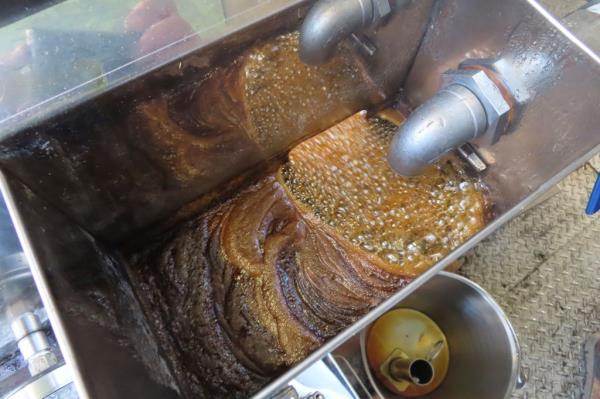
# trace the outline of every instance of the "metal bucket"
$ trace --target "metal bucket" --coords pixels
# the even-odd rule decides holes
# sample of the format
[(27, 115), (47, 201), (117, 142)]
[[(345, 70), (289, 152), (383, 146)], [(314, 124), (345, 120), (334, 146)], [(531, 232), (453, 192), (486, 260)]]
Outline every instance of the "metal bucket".
[[(423, 397), (434, 399), (502, 399), (510, 397), (515, 388), (521, 387), (523, 383), (520, 372), (520, 362), (519, 345), (515, 332), (503, 311), (490, 295), (476, 284), (461, 276), (445, 272), (441, 272), (400, 303), (397, 308), (408, 308), (420, 311), (435, 321), (444, 333), (447, 339), (450, 353), (448, 371), (444, 380), (436, 390)], [(369, 380), (378, 396), (385, 399), (399, 398), (399, 396), (388, 391), (374, 376), (368, 364), (366, 350), (367, 328), (361, 333), (361, 350), (363, 365)]]

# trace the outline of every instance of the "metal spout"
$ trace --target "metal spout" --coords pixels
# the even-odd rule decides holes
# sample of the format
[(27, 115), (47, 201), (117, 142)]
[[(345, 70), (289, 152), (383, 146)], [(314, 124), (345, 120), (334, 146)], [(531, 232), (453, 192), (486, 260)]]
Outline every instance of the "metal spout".
[(323, 64), (332, 57), (335, 52), (337, 44), (352, 33), (368, 27), (376, 22), (391, 11), (389, 0), (320, 0), (309, 10), (300, 30), (299, 54), (302, 61), (308, 64), (316, 65)]
[(435, 372), (432, 364), (428, 360), (422, 359), (417, 359), (411, 360), (411, 359), (396, 357), (389, 362), (389, 375), (397, 381), (407, 381), (419, 385), (427, 385), (433, 381)]
[(396, 133), (392, 141), (388, 156), (388, 160), (392, 168), (402, 176), (415, 176), (421, 174), (427, 166), (438, 160), (441, 156), (467, 142), (482, 135), (487, 129), (487, 119), (485, 110), (478, 98), (472, 91), (463, 86), (455, 84), (442, 89), (426, 102), (414, 111)]

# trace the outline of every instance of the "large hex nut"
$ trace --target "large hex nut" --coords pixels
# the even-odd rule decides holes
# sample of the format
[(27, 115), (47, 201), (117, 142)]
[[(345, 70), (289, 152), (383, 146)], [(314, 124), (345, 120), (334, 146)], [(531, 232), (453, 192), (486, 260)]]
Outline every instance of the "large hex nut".
[(28, 368), (32, 376), (39, 374), (53, 367), (58, 363), (58, 359), (55, 353), (49, 350), (46, 350), (35, 354), (27, 360), (28, 364)]
[(442, 87), (446, 87), (453, 84), (459, 84), (471, 90), (477, 97), (485, 109), (487, 120), (487, 129), (475, 141), (485, 145), (491, 145), (498, 141), (499, 137), (507, 131), (510, 119), (511, 104), (505, 99), (500, 89), (493, 80), (489, 77), (485, 71), (474, 69), (461, 69), (457, 70), (450, 70), (442, 74)]

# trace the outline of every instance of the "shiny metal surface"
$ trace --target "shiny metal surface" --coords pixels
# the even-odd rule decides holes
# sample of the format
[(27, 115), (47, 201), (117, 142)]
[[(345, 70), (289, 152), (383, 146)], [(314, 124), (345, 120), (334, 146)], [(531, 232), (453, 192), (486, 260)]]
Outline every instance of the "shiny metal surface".
[[(139, 142), (128, 136), (127, 106), (160, 90), (176, 90), (179, 83), (206, 77), (206, 66), (217, 64), (225, 52), (234, 53), (278, 30), (298, 26), (307, 8), (303, 5), (275, 2), (252, 11), (229, 30), (238, 32), (209, 47), (158, 70), (80, 105), (39, 124), (22, 116), (30, 128), (22, 131), (11, 124), (11, 138), (0, 141), (0, 167), (3, 171), (2, 190), (8, 197), (9, 207), (55, 331), (82, 397), (105, 398), (154, 397), (180, 397), (178, 384), (161, 355), (129, 283), (115, 245), (137, 236), (210, 188), (194, 182), (170, 187), (168, 171), (156, 170), (139, 160)], [(373, 321), (522, 210), (554, 184), (600, 149), (600, 139), (593, 130), (598, 126), (598, 66), (592, 56), (529, 1), (449, 0), (437, 2), (431, 24), (426, 24), (433, 1), (411, 1), (403, 12), (394, 13), (376, 29), (363, 32), (378, 49), (363, 62), (375, 85), (389, 98), (402, 87), (414, 105), (420, 104), (438, 90), (442, 71), (457, 67), (462, 60), (500, 54), (525, 73), (544, 59), (552, 60), (536, 82), (543, 84), (544, 90), (524, 86), (520, 94), (532, 98), (512, 134), (503, 137), (494, 148), (478, 148), (489, 166), (484, 175), (496, 207), (494, 217), (487, 227), (424, 274), (258, 393), (255, 397), (266, 398)], [(246, 169), (232, 163), (227, 171), (214, 170), (215, 178), (220, 184)], [(426, 27), (427, 31), (413, 66), (413, 59)], [(115, 375), (128, 380), (129, 384), (118, 384)], [(404, 85), (406, 74), (412, 65), (412, 72)]]
[(17, 252), (8, 256), (0, 257), (0, 322), (8, 329), (13, 319), (17, 318), (24, 313), (37, 311), (42, 305), (29, 269), (27, 261), (23, 252)]
[(15, 7), (21, 9), (21, 19), (0, 28), (0, 94), (0, 137), (5, 137), (35, 121), (39, 121), (121, 85), (125, 82), (162, 66), (188, 53), (202, 49), (247, 26), (298, 4), (299, 0), (252, 1), (184, 0), (146, 1), (142, 0), (89, 0), (83, 3), (75, 1), (54, 1), (52, 6), (39, 12), (24, 2)]
[(373, 5), (371, 0), (321, 0), (311, 8), (306, 17), (300, 30), (300, 40), (299, 53), (302, 60), (310, 64), (322, 64), (332, 57), (339, 42), (354, 32), (371, 24), (373, 17)]
[(391, 12), (389, 0), (320, 0), (311, 7), (304, 20), (300, 29), (300, 36), (299, 55), (304, 62), (315, 65), (322, 64), (329, 60), (333, 55), (339, 42), (348, 37), (351, 33), (355, 33), (374, 24)]
[(467, 143), (461, 146), (457, 149), (457, 153), (473, 168), (473, 170), (479, 173), (483, 172), (487, 167), (485, 163), (481, 158), (472, 145)]
[[(47, 338), (43, 323), (40, 317), (45, 314), (24, 254), (21, 249), (18, 239), (3, 199), (0, 197), (0, 239), (4, 244), (0, 250), (0, 360), (18, 356), (14, 347), (14, 342), (27, 365), (30, 376), (35, 376), (58, 364), (59, 359), (54, 352)], [(13, 367), (13, 375), (5, 375), (3, 379), (11, 379), (10, 383), (4, 380), (7, 390), (17, 381), (20, 367)], [(0, 395), (5, 391), (0, 388)]]
[[(128, 79), (111, 81), (91, 92), (70, 91), (0, 121), (0, 168), (11, 175), (1, 183), (35, 280), (66, 362), (72, 367), (75, 382), (81, 398), (180, 397), (177, 382), (162, 356), (121, 266), (119, 256), (99, 243), (123, 242), (174, 212), (183, 205), (209, 192), (232, 177), (247, 170), (248, 164), (231, 162), (228, 168), (213, 171), (209, 184), (195, 181), (172, 184), (164, 182), (177, 180), (167, 165), (151, 165), (140, 155), (147, 144), (130, 136), (131, 118), (138, 101), (165, 91), (178, 92), (180, 85), (205, 79), (212, 70), (208, 66), (225, 65), (250, 44), (297, 25), (307, 9), (300, 2), (276, 1), (260, 4), (228, 20), (228, 24), (201, 38), (196, 52), (178, 62), (165, 66), (138, 80), (136, 72), (147, 71), (187, 51), (170, 51), (170, 46), (119, 70)], [(398, 18), (410, 31), (401, 38), (404, 52), (377, 52), (366, 67), (376, 86), (386, 95), (392, 95), (405, 77), (424, 30), (432, 0), (418, 1)], [(399, 41), (396, 34), (397, 27), (389, 26), (371, 35), (383, 48)], [(341, 117), (360, 110), (336, 99)], [(114, 378), (116, 374), (128, 376), (126, 385)], [(365, 96), (360, 91), (348, 96)], [(384, 65), (387, 70), (383, 74), (379, 66)], [(289, 137), (288, 144), (298, 139)], [(91, 96), (99, 96), (84, 103)], [(20, 179), (33, 189), (21, 184)], [(54, 231), (60, 225), (60, 233)]]
[[(433, 276), (448, 266), (484, 238), (523, 211), (557, 183), (600, 151), (600, 136), (596, 135), (600, 91), (599, 84), (600, 62), (595, 54), (534, 1), (506, 1), (502, 2), (461, 0), (439, 2), (432, 20), (431, 29), (425, 37), (405, 86), (408, 97), (416, 106), (437, 91), (443, 71), (457, 67), (466, 57), (484, 58), (499, 54), (506, 46), (506, 54), (519, 61), (513, 65), (530, 65), (524, 61), (559, 58), (562, 67), (557, 70), (547, 63), (543, 69), (554, 79), (543, 80), (547, 85), (525, 110), (513, 133), (505, 136), (493, 147), (481, 148), (484, 159), (489, 166), (483, 177), (490, 188), (491, 199), (495, 205), (495, 218), (489, 225), (414, 281), (329, 342), (256, 396), (259, 398), (292, 377), (325, 354), (333, 350), (404, 298)], [(585, 26), (577, 26), (576, 34), (585, 36)]]
[(301, 398), (306, 399), (316, 399), (316, 395), (320, 394), (323, 399), (359, 399), (363, 396), (359, 396), (347, 379), (346, 375), (340, 370), (336, 361), (329, 355), (317, 362), (289, 383), (296, 391)]
[[(3, 258), (19, 252), (21, 248), (17, 236), (15, 232), (3, 198), (0, 195), (0, 258)], [(0, 275), (5, 273), (5, 268), (11, 267), (15, 263), (10, 262), (8, 263), (0, 263)]]
[(33, 280), (30, 273), (27, 261), (20, 245), (3, 198), (0, 194), (0, 358), (6, 355), (12, 348), (14, 344), (14, 337), (10, 327), (11, 320), (23, 312), (32, 310), (40, 305)]
[(376, 50), (368, 57), (363, 56), (363, 64), (376, 85), (388, 99), (394, 99), (398, 94), (399, 87), (403, 87), (428, 25), (435, 1), (431, 0), (415, 0), (405, 1), (401, 0), (396, 3), (392, 2), (392, 12), (375, 26), (364, 30), (359, 36), (375, 45)]
[(271, 396), (269, 399), (299, 399), (299, 397), (298, 393), (294, 387), (292, 386), (287, 386), (280, 391)]
[(52, 349), (40, 320), (31, 310), (22, 314), (12, 320), (11, 327), (20, 352), (23, 357), (27, 362), (31, 376), (35, 376), (58, 364), (58, 358)]
[[(43, 342), (44, 338), (47, 342), (45, 335), (42, 336), (42, 332), (34, 333), (31, 342), (36, 344), (31, 345), (36, 351), (32, 356), (27, 359), (28, 369), (32, 376), (36, 376), (59, 364), (60, 360), (54, 351), (50, 349), (42, 350), (39, 349), (45, 345), (50, 345)], [(23, 347), (22, 343), (26, 339), (19, 341), (19, 348), (22, 353), (23, 351)]]
[(348, 381), (345, 374), (341, 371), (337, 363), (332, 356), (328, 356), (317, 362), (296, 378), (289, 383), (291, 384), (268, 398), (271, 399), (360, 399), (363, 397), (358, 396)]
[[(497, 205), (497, 212), (502, 213), (521, 200), (550, 178), (560, 172), (563, 165), (573, 162), (599, 143), (596, 130), (598, 114), (596, 105), (600, 103), (600, 63), (592, 50), (577, 40), (549, 14), (538, 14), (539, 6), (534, 1), (520, 2), (484, 4), (478, 1), (463, 0), (459, 2), (441, 3), (432, 21), (438, 31), (443, 31), (444, 35), (428, 35), (424, 41), (407, 83), (407, 96), (416, 105), (434, 94), (440, 82), (439, 74), (460, 64), (468, 53), (483, 58), (498, 58), (496, 65), (519, 104), (524, 104), (520, 115), (513, 123), (512, 133), (505, 135), (493, 146), (485, 146), (484, 160), (491, 165), (483, 178), (492, 190), (492, 199)], [(584, 25), (577, 28), (582, 31), (587, 30)]]
[(430, 383), (435, 373), (435, 369), (427, 359), (417, 359), (413, 360), (398, 358), (394, 358), (389, 364), (389, 371), (391, 376), (396, 380), (408, 380), (417, 385), (426, 385)]
[[(196, 85), (210, 77), (215, 68), (225, 68), (250, 45), (281, 32), (297, 28), (307, 9), (306, 2), (278, 0), (258, 5), (232, 19), (217, 38), (209, 36), (214, 42), (207, 43), (178, 61), (161, 67), (137, 79), (134, 73), (130, 80), (107, 92), (103, 89), (91, 100), (83, 103), (64, 97), (48, 103), (48, 107), (59, 107), (63, 112), (52, 117), (40, 114), (34, 119), (24, 117), (24, 125), (14, 126), (20, 133), (11, 135), (12, 128), (0, 122), (0, 167), (13, 175), (47, 200), (100, 240), (113, 243), (126, 241), (136, 231), (142, 231), (173, 214), (183, 206), (204, 196), (210, 197), (220, 187), (265, 160), (280, 154), (304, 135), (318, 133), (312, 129), (280, 132), (275, 149), (261, 153), (254, 158), (247, 156), (229, 157), (225, 167), (214, 167), (207, 173), (206, 157), (191, 157), (184, 167), (190, 178), (181, 179), (178, 170), (172, 166), (173, 150), (166, 143), (156, 144), (140, 122), (138, 107), (149, 102), (176, 97), (185, 87), (191, 92)], [(426, 27), (433, 0), (410, 1), (400, 12), (392, 14), (375, 29), (364, 31), (364, 37), (375, 43), (378, 50), (366, 60), (357, 54), (357, 65), (364, 70), (365, 84), (351, 91), (346, 90), (327, 107), (321, 106), (317, 122), (306, 115), (291, 115), (304, 125), (326, 127), (362, 109), (372, 107), (394, 98), (405, 79)], [(171, 133), (179, 146), (197, 147), (197, 134), (179, 130)], [(151, 157), (153, 152), (166, 155)]]
[(48, 396), (44, 399), (79, 399), (77, 392), (73, 383), (70, 383), (59, 389)]
[(455, 84), (444, 88), (439, 91), (430, 99), (414, 111), (401, 126), (395, 134), (388, 153), (388, 161), (393, 169), (402, 176), (417, 176), (427, 167), (444, 155), (471, 140), (485, 133), (489, 121), (486, 117), (486, 111), (478, 97), (469, 89), (461, 85)]
[(39, 377), (13, 393), (8, 395), (5, 399), (44, 399), (72, 382), (71, 371), (67, 365), (63, 365)]
[[(487, 65), (492, 63), (484, 60), (468, 60), (460, 64), (464, 69), (446, 71), (442, 76), (442, 88), (433, 96), (409, 115), (406, 121), (398, 130), (389, 149), (388, 160), (393, 169), (403, 176), (415, 176), (421, 174), (427, 167), (445, 154), (473, 141), (481, 145), (493, 145), (509, 128), (509, 124), (514, 118), (514, 99), (505, 87), (499, 87), (500, 82), (495, 82), (489, 74), (496, 73), (490, 68), (486, 71)], [(465, 158), (479, 171), (484, 170), (472, 155)], [(458, 150), (461, 155), (465, 155), (463, 151)], [(495, 78), (501, 80), (502, 75)]]
[[(9, 181), (0, 172), (0, 188), (3, 193), (16, 230), (30, 265), (32, 274), (66, 363), (69, 367), (80, 398), (125, 398), (138, 397), (166, 399), (180, 397), (174, 378), (160, 352), (123, 270), (118, 268), (115, 255), (108, 251), (91, 236), (20, 183), (13, 180)], [(62, 226), (58, 231), (51, 226)], [(16, 200), (17, 196), (28, 200)], [(126, 377), (127, 384), (120, 383)], [(60, 253), (69, 255), (63, 258)]]
[(38, 318), (32, 312), (28, 312), (21, 315), (17, 318), (11, 323), (11, 328), (16, 339), (19, 340), (25, 337), (33, 332), (39, 331), (43, 328)]
[[(519, 351), (517, 338), (504, 312), (490, 296), (476, 284), (463, 277), (445, 272), (441, 272), (400, 303), (397, 306), (418, 310), (426, 314), (437, 323), (446, 336), (450, 350), (448, 373), (441, 385), (426, 397), (428, 398), (461, 399), (505, 399), (510, 397), (516, 385), (519, 374)], [(382, 387), (372, 374), (366, 361), (365, 342), (367, 329), (361, 335), (361, 348), (363, 352), (363, 363), (368, 377), (381, 398), (397, 398)]]
[[(29, 363), (31, 358), (37, 354), (41, 352), (49, 351), (50, 347), (45, 335), (42, 331), (37, 331), (31, 333), (24, 337), (20, 339), (18, 343), (19, 349), (22, 354)], [(36, 374), (40, 371), (35, 370), (34, 374)]]
[[(509, 127), (511, 108), (514, 106), (505, 97), (512, 97), (512, 93), (502, 93), (503, 88), (499, 87), (499, 83), (494, 82), (489, 74), (494, 72), (478, 68), (483, 68), (487, 67), (485, 61), (473, 60), (468, 60), (460, 65), (465, 69), (453, 70), (445, 72), (442, 76), (443, 86), (452, 85), (461, 85), (467, 88), (475, 95), (482, 105), (485, 111), (486, 119), (486, 127), (484, 132), (477, 135), (476, 142), (482, 145), (491, 145), (497, 142), (501, 135), (505, 133)], [(497, 76), (498, 80), (502, 79), (502, 76)]]

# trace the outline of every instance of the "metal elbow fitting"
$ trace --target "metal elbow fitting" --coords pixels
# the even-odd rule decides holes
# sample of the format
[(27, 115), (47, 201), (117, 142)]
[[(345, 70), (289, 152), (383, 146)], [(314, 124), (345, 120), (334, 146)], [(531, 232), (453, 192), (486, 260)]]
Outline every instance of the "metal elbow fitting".
[(507, 93), (489, 74), (484, 68), (475, 68), (448, 71), (442, 75), (442, 88), (431, 98), (414, 111), (396, 133), (392, 141), (388, 155), (388, 160), (392, 168), (402, 176), (415, 176), (421, 174), (425, 168), (447, 153), (471, 141), (486, 145), (494, 144), (508, 129), (511, 119), (512, 104)]
[(339, 42), (353, 33), (372, 25), (391, 12), (389, 0), (319, 0), (309, 11), (305, 18), (300, 30), (299, 56), (304, 63), (315, 65), (323, 64), (333, 56)]

